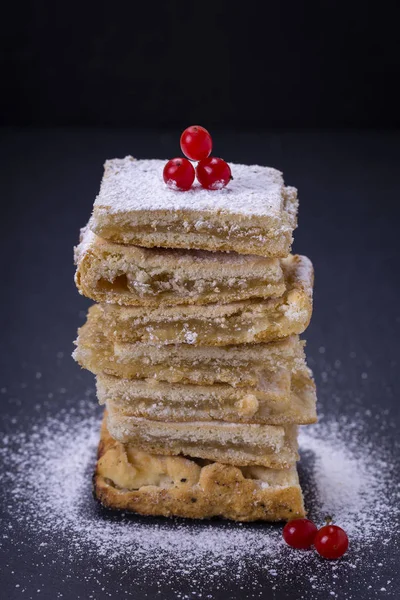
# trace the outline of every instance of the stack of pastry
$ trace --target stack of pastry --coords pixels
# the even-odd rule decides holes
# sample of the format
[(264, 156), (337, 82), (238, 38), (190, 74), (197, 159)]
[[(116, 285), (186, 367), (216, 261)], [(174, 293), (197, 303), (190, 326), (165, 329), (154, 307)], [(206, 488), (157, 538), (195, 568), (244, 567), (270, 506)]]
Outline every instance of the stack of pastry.
[(305, 514), (297, 473), (297, 426), (316, 422), (316, 390), (305, 361), (303, 342), (298, 337), (309, 324), (312, 308), (313, 269), (307, 257), (290, 255), (293, 231), (297, 221), (297, 190), (285, 186), (280, 172), (267, 167), (231, 165), (234, 179), (227, 188), (210, 192), (198, 186), (185, 193), (168, 189), (162, 181), (163, 161), (127, 158), (106, 161), (104, 176), (89, 224), (83, 231), (76, 252), (76, 282), (81, 293), (96, 301), (79, 333), (74, 356), (80, 365), (96, 374), (98, 401), (106, 407), (94, 480), (96, 497), (106, 506), (146, 514), (201, 518), (219, 516), (242, 521), (291, 519)]

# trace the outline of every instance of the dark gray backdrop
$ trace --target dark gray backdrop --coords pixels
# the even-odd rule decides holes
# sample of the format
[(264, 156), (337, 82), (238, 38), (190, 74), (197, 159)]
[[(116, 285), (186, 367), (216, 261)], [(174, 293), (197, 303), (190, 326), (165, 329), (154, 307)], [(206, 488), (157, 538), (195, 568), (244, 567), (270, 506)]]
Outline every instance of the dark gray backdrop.
[(0, 125), (128, 126), (158, 128), (171, 126), (184, 127), (195, 121), (213, 128), (330, 127), (394, 127), (400, 124), (398, 86), (400, 51), (396, 3), (391, 0), (377, 4), (358, 0), (262, 1), (239, 3), (233, 0), (214, 0), (210, 3), (167, 1), (134, 1), (117, 3), (88, 1), (62, 3), (49, 0), (25, 0), (3, 5), (0, 23), (0, 61), (3, 91), (0, 97)]

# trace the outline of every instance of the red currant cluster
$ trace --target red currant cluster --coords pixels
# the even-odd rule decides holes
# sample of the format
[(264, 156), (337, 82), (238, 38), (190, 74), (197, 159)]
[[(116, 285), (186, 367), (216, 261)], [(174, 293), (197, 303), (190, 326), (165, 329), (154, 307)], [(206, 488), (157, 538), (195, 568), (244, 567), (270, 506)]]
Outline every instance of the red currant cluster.
[(303, 518), (290, 521), (286, 524), (283, 530), (283, 537), (286, 543), (292, 547), (298, 549), (310, 549), (313, 545), (320, 556), (327, 559), (338, 559), (347, 551), (349, 544), (348, 537), (344, 530), (338, 526), (331, 524), (330, 519), (327, 519), (327, 524), (318, 530), (316, 526), (311, 520)]
[(185, 129), (181, 136), (180, 141), (181, 150), (186, 157), (193, 161), (199, 161), (195, 169), (190, 161), (185, 158), (175, 158), (168, 161), (164, 168), (163, 173), (164, 181), (169, 188), (176, 190), (186, 191), (190, 189), (196, 176), (202, 187), (209, 190), (216, 190), (225, 187), (232, 178), (230, 166), (221, 158), (210, 157), (212, 149), (212, 139), (208, 131), (204, 128), (200, 126), (194, 125)]

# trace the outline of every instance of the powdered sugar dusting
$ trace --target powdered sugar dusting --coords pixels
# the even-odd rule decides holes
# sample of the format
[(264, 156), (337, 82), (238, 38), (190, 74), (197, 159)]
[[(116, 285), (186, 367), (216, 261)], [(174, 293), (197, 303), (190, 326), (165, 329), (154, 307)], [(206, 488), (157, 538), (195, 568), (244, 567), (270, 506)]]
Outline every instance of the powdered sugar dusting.
[[(156, 569), (160, 590), (178, 576), (190, 576), (194, 586), (191, 597), (196, 597), (195, 591), (201, 589), (202, 581), (216, 580), (233, 572), (254, 598), (263, 594), (254, 581), (247, 582), (248, 570), (254, 562), (265, 567), (265, 576), (273, 581), (278, 575), (298, 579), (316, 580), (318, 588), (335, 597), (335, 576), (351, 579), (353, 570), (360, 568), (367, 559), (369, 568), (379, 570), (379, 554), (370, 553), (374, 543), (383, 539), (385, 543), (396, 544), (396, 519), (399, 515), (398, 489), (393, 486), (393, 458), (382, 441), (380, 445), (362, 438), (363, 422), (356, 426), (345, 420), (322, 419), (320, 424), (302, 430), (300, 438), (302, 457), (300, 472), (310, 515), (321, 525), (326, 514), (333, 514), (337, 523), (347, 529), (351, 545), (348, 555), (338, 563), (321, 562), (315, 554), (291, 551), (281, 540), (281, 526), (262, 524), (247, 525), (216, 522), (197, 523), (188, 521), (145, 518), (125, 515), (116, 517), (113, 513), (99, 509), (91, 495), (91, 474), (94, 464), (99, 432), (100, 418), (97, 406), (86, 401), (75, 411), (62, 411), (54, 418), (33, 423), (30, 431), (14, 429), (13, 435), (4, 437), (0, 455), (6, 466), (0, 476), (0, 482), (5, 492), (13, 519), (41, 544), (65, 553), (67, 559), (90, 555), (106, 569), (121, 568), (140, 570), (141, 576), (151, 579)], [(376, 574), (379, 588), (390, 590), (390, 585)], [(185, 598), (177, 587), (176, 598)]]
[(382, 534), (393, 519), (400, 515), (400, 506), (395, 502), (396, 492), (390, 483), (393, 472), (393, 459), (376, 447), (376, 441), (368, 441), (360, 439), (362, 424), (356, 425), (345, 416), (337, 420), (322, 421), (319, 425), (307, 429), (301, 428), (299, 441), (304, 457), (312, 457), (312, 470), (315, 498), (310, 510), (316, 515), (318, 508), (324, 515), (334, 515), (335, 520), (346, 530), (353, 543), (368, 543)]
[(94, 205), (96, 209), (105, 209), (111, 213), (141, 210), (192, 210), (219, 212), (252, 216), (261, 216), (279, 220), (282, 216), (284, 187), (282, 173), (272, 168), (255, 165), (249, 166), (232, 163), (231, 167), (234, 178), (226, 188), (209, 191), (196, 184), (188, 191), (182, 192), (169, 189), (165, 184), (162, 177), (163, 169), (167, 161), (154, 159), (148, 160), (136, 160), (128, 156), (122, 159), (107, 160), (105, 164), (105, 176), (102, 181), (101, 188)]
[(187, 344), (195, 344), (197, 340), (198, 336), (198, 333), (189, 329), (186, 327), (184, 327), (184, 342)]
[(96, 235), (90, 230), (88, 226), (86, 226), (80, 229), (80, 241), (78, 245), (74, 249), (74, 262), (77, 266), (81, 262), (85, 255), (89, 250), (91, 246), (95, 243)]

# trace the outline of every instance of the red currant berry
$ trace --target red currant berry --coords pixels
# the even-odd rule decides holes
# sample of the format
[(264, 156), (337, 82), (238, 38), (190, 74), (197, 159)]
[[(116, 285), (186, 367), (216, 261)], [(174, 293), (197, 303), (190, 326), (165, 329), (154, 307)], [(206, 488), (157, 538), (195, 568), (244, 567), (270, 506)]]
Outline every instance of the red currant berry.
[(193, 166), (186, 158), (175, 158), (168, 161), (163, 170), (163, 179), (167, 186), (172, 189), (185, 191), (189, 190), (193, 183), (195, 176), (195, 171)]
[(198, 161), (208, 157), (210, 155), (212, 148), (212, 139), (208, 131), (204, 128), (200, 126), (194, 125), (185, 129), (180, 138), (180, 144), (182, 152), (191, 160)]
[(314, 544), (317, 551), (323, 558), (330, 559), (338, 559), (347, 551), (349, 544), (348, 537), (343, 529), (335, 525), (327, 525), (320, 528), (315, 537)]
[(232, 179), (231, 170), (228, 164), (222, 159), (213, 157), (209, 157), (199, 162), (196, 168), (196, 175), (198, 180), (203, 187), (210, 190), (214, 190), (221, 189), (226, 186), (231, 179)]
[(318, 530), (315, 524), (311, 520), (304, 518), (288, 521), (283, 530), (283, 537), (286, 543), (293, 548), (302, 549), (308, 549), (313, 545), (315, 536), (316, 536)]

